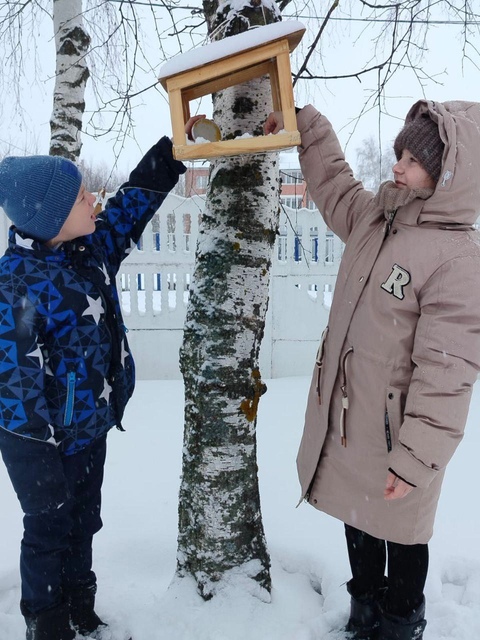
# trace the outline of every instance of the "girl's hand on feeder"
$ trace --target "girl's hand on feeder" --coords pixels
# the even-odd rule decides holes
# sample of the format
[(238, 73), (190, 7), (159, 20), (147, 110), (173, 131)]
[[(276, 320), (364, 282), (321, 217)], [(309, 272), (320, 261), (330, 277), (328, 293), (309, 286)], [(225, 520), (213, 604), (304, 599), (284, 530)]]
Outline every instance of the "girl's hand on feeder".
[(185, 125), (185, 134), (186, 132), (188, 140), (193, 140), (193, 138), (191, 134), (192, 129), (194, 124), (199, 120), (206, 118), (206, 115), (198, 115), (190, 117), (190, 118)]
[(268, 117), (263, 126), (265, 135), (271, 134), (276, 134), (284, 128), (284, 124), (283, 113), (280, 111), (276, 111), (271, 113), (270, 113)]
[(384, 500), (392, 500), (404, 498), (407, 495), (412, 491), (414, 487), (404, 481), (391, 472), (389, 472), (387, 476), (386, 486), (384, 492)]

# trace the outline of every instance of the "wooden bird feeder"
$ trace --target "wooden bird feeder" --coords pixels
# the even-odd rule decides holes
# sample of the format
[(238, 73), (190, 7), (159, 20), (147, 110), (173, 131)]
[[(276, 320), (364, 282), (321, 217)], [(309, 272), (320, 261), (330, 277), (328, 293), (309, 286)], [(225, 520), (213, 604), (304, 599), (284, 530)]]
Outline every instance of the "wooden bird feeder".
[[(290, 53), (299, 43), (305, 31), (304, 25), (296, 20), (269, 24), (210, 44), (173, 58), (160, 69), (159, 81), (168, 93), (173, 134), (174, 155), (177, 160), (188, 160), (273, 151), (299, 145), (301, 139), (297, 127), (290, 67)], [(272, 94), (273, 110), (283, 112), (284, 130), (276, 135), (245, 137), (224, 141), (187, 144), (185, 125), (190, 117), (190, 101), (265, 75), (269, 75)]]

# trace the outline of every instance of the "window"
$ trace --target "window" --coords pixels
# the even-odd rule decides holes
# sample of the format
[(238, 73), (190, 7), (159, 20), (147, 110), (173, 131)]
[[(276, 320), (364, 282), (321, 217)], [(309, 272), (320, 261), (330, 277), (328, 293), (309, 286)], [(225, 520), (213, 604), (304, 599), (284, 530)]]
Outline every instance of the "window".
[(285, 169), (280, 171), (280, 176), (283, 184), (298, 184), (299, 182), (303, 182), (303, 177), (300, 169)]
[(317, 209), (315, 202), (312, 199), (307, 189), (305, 196), (306, 202), (306, 206), (309, 210), (313, 210)]
[(208, 185), (208, 175), (197, 175), (196, 178), (196, 188), (199, 189), (206, 189)]
[(297, 196), (282, 196), (281, 198), (281, 202), (285, 208), (286, 207), (293, 209), (297, 209), (301, 208), (302, 204), (302, 198)]

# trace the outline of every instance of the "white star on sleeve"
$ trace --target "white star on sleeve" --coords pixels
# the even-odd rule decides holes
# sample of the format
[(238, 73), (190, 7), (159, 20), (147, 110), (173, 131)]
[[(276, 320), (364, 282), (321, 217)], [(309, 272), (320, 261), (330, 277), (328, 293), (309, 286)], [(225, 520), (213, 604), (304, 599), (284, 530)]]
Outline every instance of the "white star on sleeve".
[(104, 388), (102, 393), (99, 397), (99, 399), (104, 399), (108, 404), (109, 400), (109, 397), (112, 390), (112, 387), (108, 384), (107, 380), (104, 380)]
[(27, 354), (26, 353), (27, 357), (38, 358), (39, 360), (39, 366), (43, 368), (44, 360), (43, 354), (42, 352), (39, 345), (37, 345), (36, 349), (33, 351)]
[(96, 300), (91, 297), (87, 295), (87, 299), (90, 306), (81, 314), (84, 316), (91, 315), (94, 319), (97, 325), (102, 314), (104, 314), (104, 309), (102, 304), (101, 297)]

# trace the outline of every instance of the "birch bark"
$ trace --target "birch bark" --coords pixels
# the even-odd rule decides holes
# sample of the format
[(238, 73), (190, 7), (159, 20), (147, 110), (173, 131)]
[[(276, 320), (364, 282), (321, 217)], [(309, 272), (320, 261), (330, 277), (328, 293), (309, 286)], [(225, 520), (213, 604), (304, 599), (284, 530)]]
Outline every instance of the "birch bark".
[[(215, 595), (224, 582), (238, 581), (258, 596), (268, 601), (271, 587), (270, 566), (261, 513), (257, 471), (256, 418), (259, 399), (266, 389), (260, 374), (258, 360), (267, 309), (272, 250), (278, 226), (279, 193), (278, 162), (275, 153), (219, 159), (212, 164), (205, 210), (201, 219), (195, 269), (180, 358), (185, 387), (185, 424), (183, 465), (179, 506), (178, 575), (193, 575), (203, 598), (207, 599)], [(269, 79), (262, 78), (222, 91), (214, 96), (214, 119), (220, 126), (224, 139), (247, 133), (261, 134), (263, 122), (272, 108)], [(238, 33), (251, 26), (273, 22), (280, 18), (275, 2), (268, 0), (223, 1), (214, 0), (203, 2), (210, 33), (221, 35)]]
[(51, 133), (50, 150), (50, 155), (59, 155), (75, 161), (80, 156), (81, 144), (82, 117), (85, 107), (85, 89), (89, 74), (85, 58), (91, 40), (83, 26), (82, 9), (82, 0), (53, 0), (53, 16), (56, 51), (56, 71), (53, 101), (53, 110), (50, 122)]

